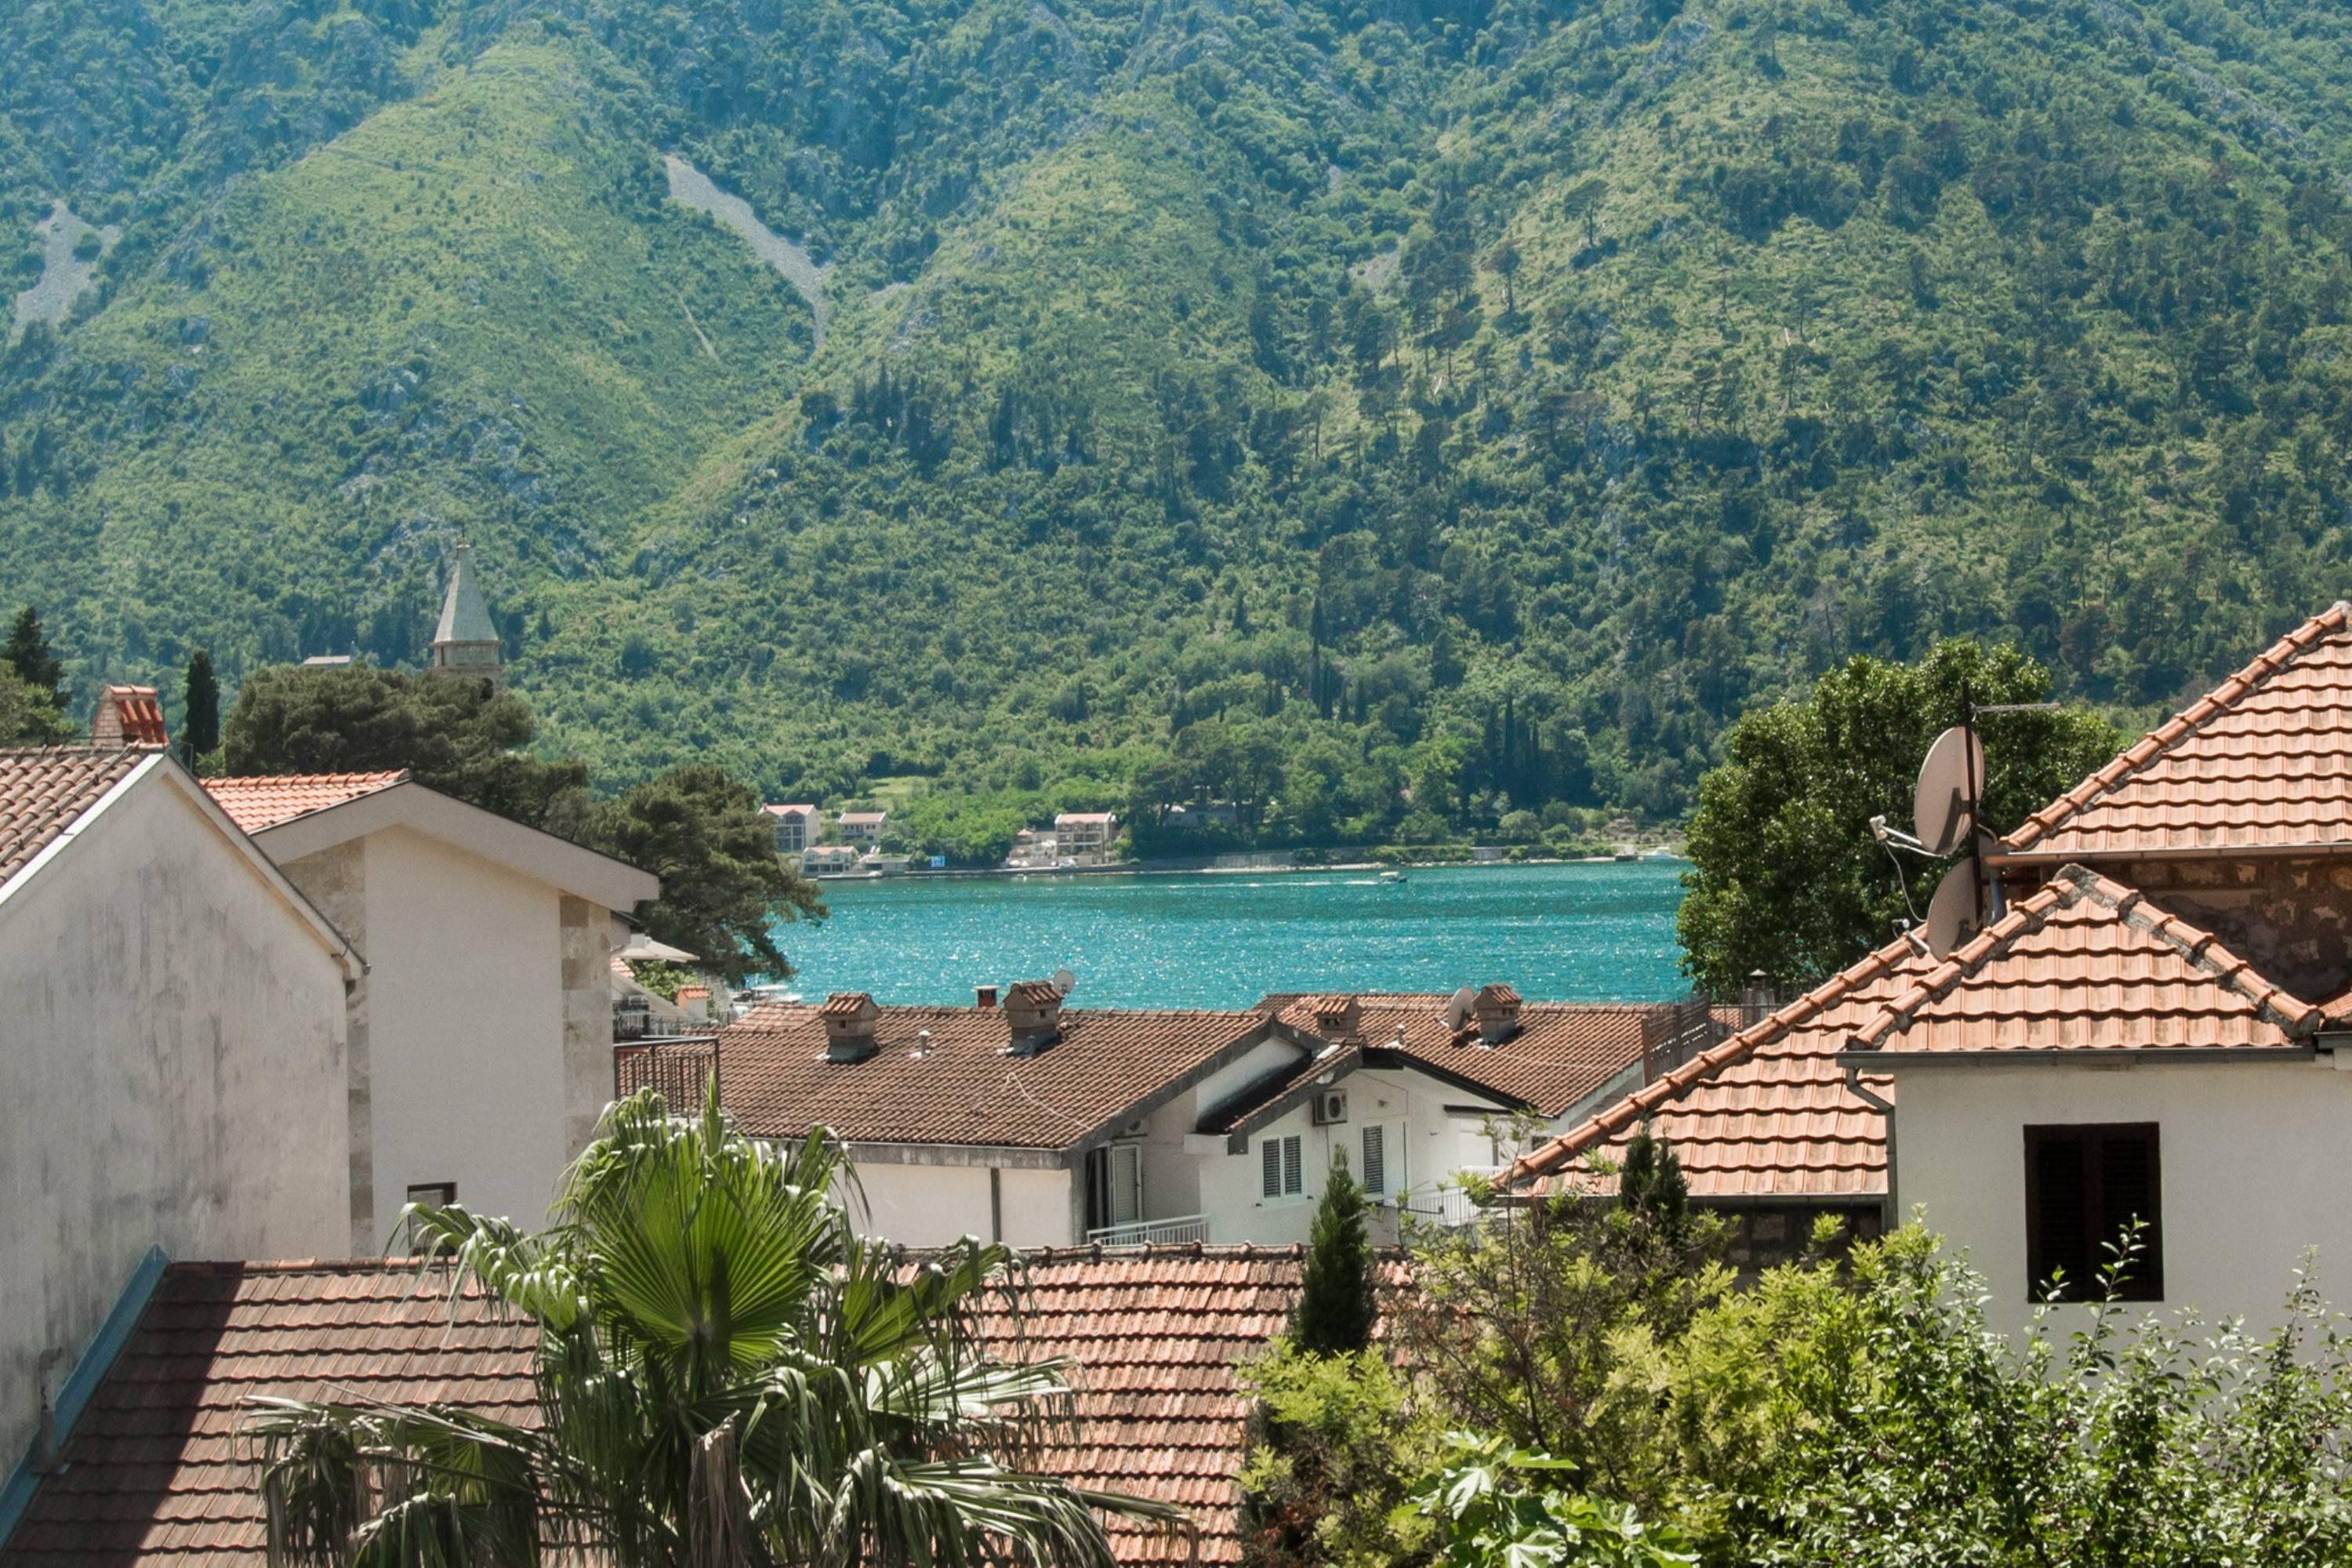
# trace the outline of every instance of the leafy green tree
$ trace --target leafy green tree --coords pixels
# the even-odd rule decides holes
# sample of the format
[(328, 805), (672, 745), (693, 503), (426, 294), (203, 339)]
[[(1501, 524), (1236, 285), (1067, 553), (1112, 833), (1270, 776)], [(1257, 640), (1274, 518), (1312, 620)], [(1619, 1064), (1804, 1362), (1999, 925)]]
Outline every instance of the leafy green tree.
[(1416, 1487), (1409, 1505), (1440, 1529), (1438, 1547), (1448, 1568), (1688, 1568), (1701, 1560), (1671, 1525), (1643, 1523), (1634, 1508), (1534, 1485), (1534, 1477), (1575, 1467), (1545, 1455), (1518, 1448), (1497, 1436), (1457, 1432), (1446, 1434), (1442, 1465)]
[(1673, 1148), (1656, 1138), (1645, 1128), (1628, 1142), (1619, 1173), (1619, 1201), (1622, 1206), (1637, 1215), (1666, 1237), (1679, 1235), (1687, 1216), (1689, 1184)]
[(639, 784), (616, 800), (593, 803), (583, 812), (576, 835), (583, 842), (661, 877), (661, 898), (639, 908), (638, 916), (654, 938), (698, 954), (698, 966), (734, 984), (754, 974), (785, 977), (793, 972), (773, 935), (776, 923), (825, 917), (817, 885), (792, 871), (775, 850), (773, 830), (755, 794), (715, 764), (688, 764)]
[(1359, 1352), (1369, 1348), (1376, 1318), (1375, 1260), (1367, 1225), (1369, 1206), (1362, 1187), (1352, 1175), (1343, 1153), (1333, 1162), (1314, 1222), (1303, 1268), (1301, 1295), (1293, 1309), (1289, 1327), (1291, 1340), (1303, 1353), (1327, 1355)]
[(218, 686), (208, 650), (199, 649), (191, 655), (184, 676), (182, 742), (193, 767), (194, 759), (209, 755), (221, 745), (221, 720)]
[(0, 668), (0, 744), (53, 744), (74, 739), (74, 731), (68, 725), (47, 693), (23, 681), (11, 668)]
[(651, 1090), (614, 1105), (561, 1189), (551, 1227), (528, 1235), (505, 1220), (412, 1204), (403, 1219), (454, 1258), (453, 1289), (476, 1285), (537, 1330), (537, 1420), (518, 1425), (460, 1407), (265, 1400), (253, 1421), (280, 1560), (302, 1568), (541, 1563), (547, 1555), (650, 1568), (740, 1568), (764, 1563), (829, 1568), (964, 1568), (1016, 1560), (1049, 1568), (1114, 1568), (1104, 1514), (1173, 1530), (1185, 1522), (1173, 1506), (1077, 1488), (1035, 1468), (1047, 1442), (1071, 1439), (1065, 1366), (994, 1361), (981, 1343), (982, 1321), (1019, 1315), (1013, 1253), (966, 1240), (910, 1268), (891, 1244), (855, 1234), (843, 1198), (855, 1178), (839, 1146), (821, 1135), (787, 1149), (741, 1136), (710, 1100), (699, 1117), (675, 1117)]
[(1239, 1477), (1242, 1561), (1251, 1568), (1391, 1568), (1425, 1560), (1428, 1528), (1402, 1510), (1409, 1489), (1433, 1460), (1436, 1436), (1431, 1417), (1413, 1398), (1411, 1387), (1374, 1350), (1310, 1355), (1285, 1336), (1264, 1356), (1237, 1368), (1238, 1380), (1255, 1396), (1249, 1426), (1250, 1449)]
[[(2015, 647), (1954, 639), (1940, 643), (1915, 666), (1860, 655), (1822, 677), (1808, 698), (1748, 713), (1728, 731), (1725, 762), (1704, 777), (1687, 836), (1686, 896), (1676, 916), (1686, 973), (1702, 987), (1727, 994), (1757, 969), (1784, 984), (1807, 984), (1847, 965), (1890, 938), (1906, 909), (1923, 909), (1941, 868), (1905, 860), (1900, 874), (1868, 826), (1874, 815), (1907, 828), (1917, 768), (1935, 735), (1958, 721), (1964, 685), (1980, 704), (2031, 703), (2047, 699), (2051, 682), (2045, 668)], [(1982, 786), (1984, 825), (2005, 833), (2111, 757), (2123, 739), (2105, 719), (2083, 709), (1987, 716), (1979, 725), (1989, 775)]]
[(585, 763), (543, 760), (522, 752), (535, 732), (530, 710), (519, 696), (481, 680), (397, 672), (357, 664), (334, 668), (270, 667), (247, 677), (223, 730), (224, 763), (231, 776), (408, 769), (419, 783), (533, 826), (561, 822), (588, 784)]
[(16, 617), (5, 645), (0, 645), (0, 658), (36, 697), (45, 699), (61, 716), (68, 709), (63, 662), (54, 654), (35, 606), (26, 604)]

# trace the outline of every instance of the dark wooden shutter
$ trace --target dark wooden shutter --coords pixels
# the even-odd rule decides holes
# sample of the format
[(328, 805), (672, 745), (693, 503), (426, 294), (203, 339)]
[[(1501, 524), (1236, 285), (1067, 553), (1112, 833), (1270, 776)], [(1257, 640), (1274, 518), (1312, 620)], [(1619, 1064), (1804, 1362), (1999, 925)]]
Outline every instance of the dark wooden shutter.
[(1292, 1135), (1283, 1140), (1283, 1189), (1286, 1195), (1300, 1195), (1303, 1192), (1303, 1149), (1301, 1136)]
[(1262, 1147), (1262, 1192), (1265, 1198), (1276, 1198), (1282, 1195), (1282, 1139), (1270, 1138), (1264, 1141)]
[(2163, 1297), (2159, 1145), (2155, 1123), (2027, 1126), (2025, 1138), (2028, 1271), (2030, 1299), (2043, 1300), (2052, 1288), (2053, 1275), (2063, 1268), (2063, 1300), (2077, 1302), (2099, 1299), (2103, 1292), (2099, 1272), (2110, 1263), (2126, 1226), (2136, 1217), (2146, 1222), (2141, 1252), (2121, 1283), (2118, 1295), (2124, 1300), (2158, 1300)]

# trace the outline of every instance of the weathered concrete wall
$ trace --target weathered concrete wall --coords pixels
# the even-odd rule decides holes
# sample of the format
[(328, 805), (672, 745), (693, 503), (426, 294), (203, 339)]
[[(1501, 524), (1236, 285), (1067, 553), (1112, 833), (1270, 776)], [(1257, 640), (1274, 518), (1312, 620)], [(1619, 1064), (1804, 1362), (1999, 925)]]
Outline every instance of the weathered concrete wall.
[[(941, 1247), (967, 1236), (992, 1240), (991, 1173), (985, 1164), (959, 1165), (897, 1163), (870, 1159), (859, 1163), (856, 1174), (867, 1205), (862, 1214), (853, 1202), (851, 1215), (860, 1234), (881, 1237), (911, 1247)], [(1003, 1241), (1016, 1247), (1073, 1245), (1071, 1213), (1076, 1175), (1068, 1170), (1007, 1167), (997, 1172)]]
[[(382, 1238), (374, 1230), (374, 1142), (372, 1127), (370, 1077), (369, 978), (363, 975), (346, 987), (347, 1106), (350, 1134), (350, 1253), (364, 1257), (377, 1250)], [(279, 868), (363, 956), (368, 953), (364, 844), (352, 842), (327, 849)]]
[(560, 897), (561, 966), (567, 1159), (577, 1154), (593, 1137), (597, 1121), (613, 1094), (612, 1036), (611, 912), (568, 893)]
[(251, 868), (201, 808), (159, 769), (151, 771), (0, 909), (0, 1468), (15, 1463), (34, 1434), (45, 1357), (52, 1387), (81, 1352), (151, 1245), (182, 1259), (283, 1258), (338, 1254), (349, 1237), (343, 971), (306, 922)]
[(2326, 1000), (2352, 986), (2352, 860), (2258, 858), (2235, 861), (2147, 861), (2125, 867), (2122, 878), (2167, 909), (2207, 929), (2270, 979), (2305, 1000)]

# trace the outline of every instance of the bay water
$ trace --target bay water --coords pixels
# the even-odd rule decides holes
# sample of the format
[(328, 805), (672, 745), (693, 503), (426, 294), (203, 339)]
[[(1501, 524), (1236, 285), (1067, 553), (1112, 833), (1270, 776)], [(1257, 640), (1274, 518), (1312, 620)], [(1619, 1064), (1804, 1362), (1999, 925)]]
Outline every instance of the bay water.
[(781, 928), (779, 940), (799, 972), (790, 984), (812, 1000), (835, 991), (865, 990), (885, 1004), (969, 1004), (975, 986), (1046, 976), (1065, 966), (1080, 977), (1073, 1006), (1243, 1008), (1270, 992), (1371, 991), (1449, 992), (1459, 986), (1507, 981), (1530, 1000), (1659, 1001), (1683, 994), (1674, 928), (1680, 861), (1410, 869), (1400, 885), (1366, 871), (1175, 875), (1037, 875), (1025, 879), (901, 879), (824, 883), (830, 920)]

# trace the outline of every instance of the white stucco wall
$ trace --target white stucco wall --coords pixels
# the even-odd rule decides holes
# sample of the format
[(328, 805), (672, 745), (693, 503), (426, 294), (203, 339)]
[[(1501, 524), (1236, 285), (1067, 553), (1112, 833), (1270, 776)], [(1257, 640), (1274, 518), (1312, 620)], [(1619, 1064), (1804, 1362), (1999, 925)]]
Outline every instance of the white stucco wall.
[(1904, 1215), (1924, 1205), (1926, 1224), (1963, 1247), (1988, 1281), (1994, 1326), (2014, 1332), (2028, 1322), (2023, 1131), (2028, 1124), (2151, 1122), (2158, 1124), (2166, 1305), (2272, 1323), (2303, 1249), (2318, 1247), (2321, 1289), (2340, 1305), (2352, 1303), (2352, 1161), (2346, 1158), (2352, 1124), (2352, 1072), (2338, 1072), (2325, 1055), (2314, 1062), (2144, 1062), (2101, 1070), (2035, 1062), (1937, 1064), (1906, 1068), (1899, 1077), (1895, 1121), (1896, 1201)]
[[(911, 1247), (938, 1247), (969, 1236), (992, 1240), (990, 1172), (985, 1164), (898, 1163), (869, 1156), (859, 1160), (856, 1170), (866, 1205), (862, 1214), (853, 1201), (851, 1217), (861, 1234), (881, 1237)], [(1000, 1169), (1003, 1242), (1019, 1247), (1072, 1245), (1072, 1171), (1008, 1166)]]
[[(1317, 1128), (1305, 1103), (1251, 1135), (1244, 1154), (1207, 1153), (1197, 1156), (1202, 1209), (1209, 1217), (1212, 1241), (1277, 1245), (1306, 1240), (1335, 1150), (1345, 1152), (1351, 1169), (1361, 1178), (1361, 1128), (1371, 1121), (1389, 1125), (1389, 1203), (1401, 1189), (1418, 1208), (1433, 1207), (1435, 1185), (1448, 1181), (1467, 1163), (1465, 1128), (1479, 1121), (1477, 1115), (1447, 1112), (1446, 1105), (1473, 1105), (1476, 1097), (1458, 1088), (1404, 1071), (1364, 1070), (1349, 1076), (1335, 1085), (1349, 1094), (1349, 1121), (1341, 1125)], [(1266, 1140), (1293, 1134), (1302, 1137), (1303, 1194), (1269, 1200), (1263, 1195), (1261, 1144)], [(1393, 1238), (1393, 1225), (1385, 1225), (1382, 1238)]]
[[(405, 827), (393, 826), (364, 838), (368, 984), (368, 1109), (373, 1152), (373, 1215), (357, 1241), (368, 1251), (383, 1249), (411, 1184), (455, 1181), (462, 1205), (533, 1227), (540, 1224), (570, 1153), (562, 985), (562, 921), (559, 889)], [(299, 862), (289, 870), (300, 882)]]
[(48, 1376), (52, 1389), (80, 1352), (151, 1245), (179, 1259), (284, 1258), (340, 1254), (348, 1235), (343, 971), (316, 934), (159, 763), (0, 905), (0, 996), (6, 1009), (0, 1051), (0, 1470), (16, 1462), (34, 1431), (43, 1355), (62, 1352)]

